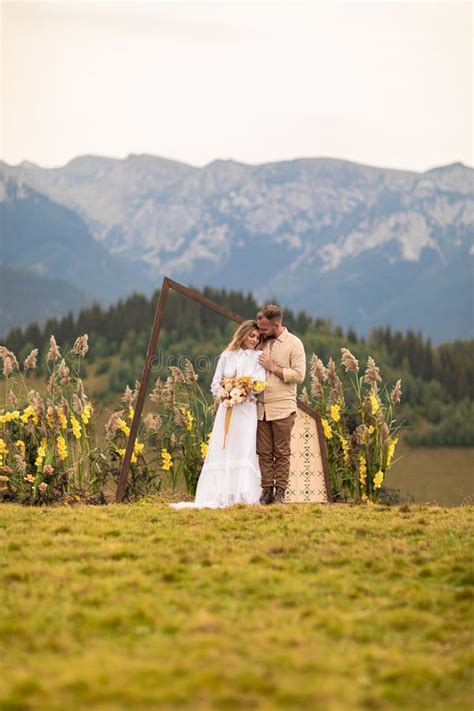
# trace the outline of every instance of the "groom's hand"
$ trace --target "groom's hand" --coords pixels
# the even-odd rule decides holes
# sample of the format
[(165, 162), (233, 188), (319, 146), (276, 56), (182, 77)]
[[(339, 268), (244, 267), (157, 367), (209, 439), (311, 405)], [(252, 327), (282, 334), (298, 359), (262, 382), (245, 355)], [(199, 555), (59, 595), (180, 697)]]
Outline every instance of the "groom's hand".
[(273, 363), (271, 356), (268, 354), (262, 353), (259, 357), (259, 361), (260, 363), (265, 369), (266, 370), (271, 372), (274, 364)]
[(278, 365), (273, 362), (271, 356), (268, 354), (262, 353), (259, 357), (259, 361), (262, 366), (268, 371), (276, 375), (283, 380), (283, 371), (282, 367)]

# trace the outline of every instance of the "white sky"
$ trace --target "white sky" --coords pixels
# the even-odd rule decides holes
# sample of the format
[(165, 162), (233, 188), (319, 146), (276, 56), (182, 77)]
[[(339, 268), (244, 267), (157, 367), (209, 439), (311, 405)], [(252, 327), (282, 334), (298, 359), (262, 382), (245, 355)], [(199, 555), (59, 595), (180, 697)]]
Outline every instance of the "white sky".
[(17, 2), (1, 2), (1, 56), (2, 62), (0, 154), (11, 165), (28, 159), (46, 167), (62, 165), (77, 155), (94, 154), (123, 158), (130, 153), (151, 153), (201, 166), (219, 157), (254, 163), (311, 156), (330, 156), (374, 165), (421, 170), (459, 160), (472, 165), (472, 7), (470, 3), (354, 2), (271, 3), (129, 2)]

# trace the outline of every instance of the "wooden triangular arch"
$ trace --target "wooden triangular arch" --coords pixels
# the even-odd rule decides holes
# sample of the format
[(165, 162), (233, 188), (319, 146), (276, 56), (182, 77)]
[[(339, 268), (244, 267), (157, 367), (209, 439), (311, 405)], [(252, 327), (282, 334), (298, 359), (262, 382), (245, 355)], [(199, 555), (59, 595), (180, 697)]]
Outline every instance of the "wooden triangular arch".
[[(298, 414), (292, 437), (292, 459), (289, 484), (287, 495), (288, 501), (308, 501), (333, 502), (325, 442), (320, 417), (302, 401), (298, 400)], [(125, 493), (131, 458), (144, 405), (152, 365), (156, 352), (160, 332), (166, 307), (169, 291), (171, 289), (237, 323), (242, 323), (245, 319), (241, 316), (205, 297), (197, 291), (187, 287), (165, 276), (161, 288), (155, 314), (132, 421), (116, 493), (116, 501), (122, 503)]]

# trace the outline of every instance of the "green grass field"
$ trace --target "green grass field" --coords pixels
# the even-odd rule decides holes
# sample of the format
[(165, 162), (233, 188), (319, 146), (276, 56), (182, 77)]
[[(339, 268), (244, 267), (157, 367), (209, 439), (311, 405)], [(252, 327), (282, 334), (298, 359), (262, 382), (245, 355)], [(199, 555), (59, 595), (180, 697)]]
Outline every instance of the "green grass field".
[(396, 458), (401, 457), (387, 473), (387, 486), (398, 489), (403, 500), (412, 500), (419, 504), (429, 503), (444, 506), (459, 506), (465, 504), (474, 504), (474, 483), (473, 479), (474, 463), (474, 449), (466, 447), (410, 447), (405, 444), (402, 437), (396, 451)]
[(472, 708), (472, 555), (474, 507), (446, 508), (422, 506), (401, 507), (328, 505), (290, 505), (283, 507), (240, 507), (218, 511), (175, 511), (161, 503), (147, 503), (101, 507), (24, 508), (6, 504), (0, 507), (2, 540), (1, 569), (2, 585), (0, 707), (3, 711), (35, 710), (48, 711), (112, 711), (130, 709), (319, 709), (334, 711), (397, 709), (467, 711)]

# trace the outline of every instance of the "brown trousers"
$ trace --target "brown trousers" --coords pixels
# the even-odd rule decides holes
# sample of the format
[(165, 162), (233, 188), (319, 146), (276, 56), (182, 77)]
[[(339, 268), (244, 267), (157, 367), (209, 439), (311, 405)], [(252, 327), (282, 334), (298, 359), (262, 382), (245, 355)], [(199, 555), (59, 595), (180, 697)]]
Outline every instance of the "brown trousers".
[(257, 435), (257, 453), (262, 476), (262, 487), (276, 486), (286, 489), (288, 485), (290, 465), (291, 444), (291, 434), (296, 418), (296, 411), (284, 418), (270, 421), (265, 420), (258, 420)]

